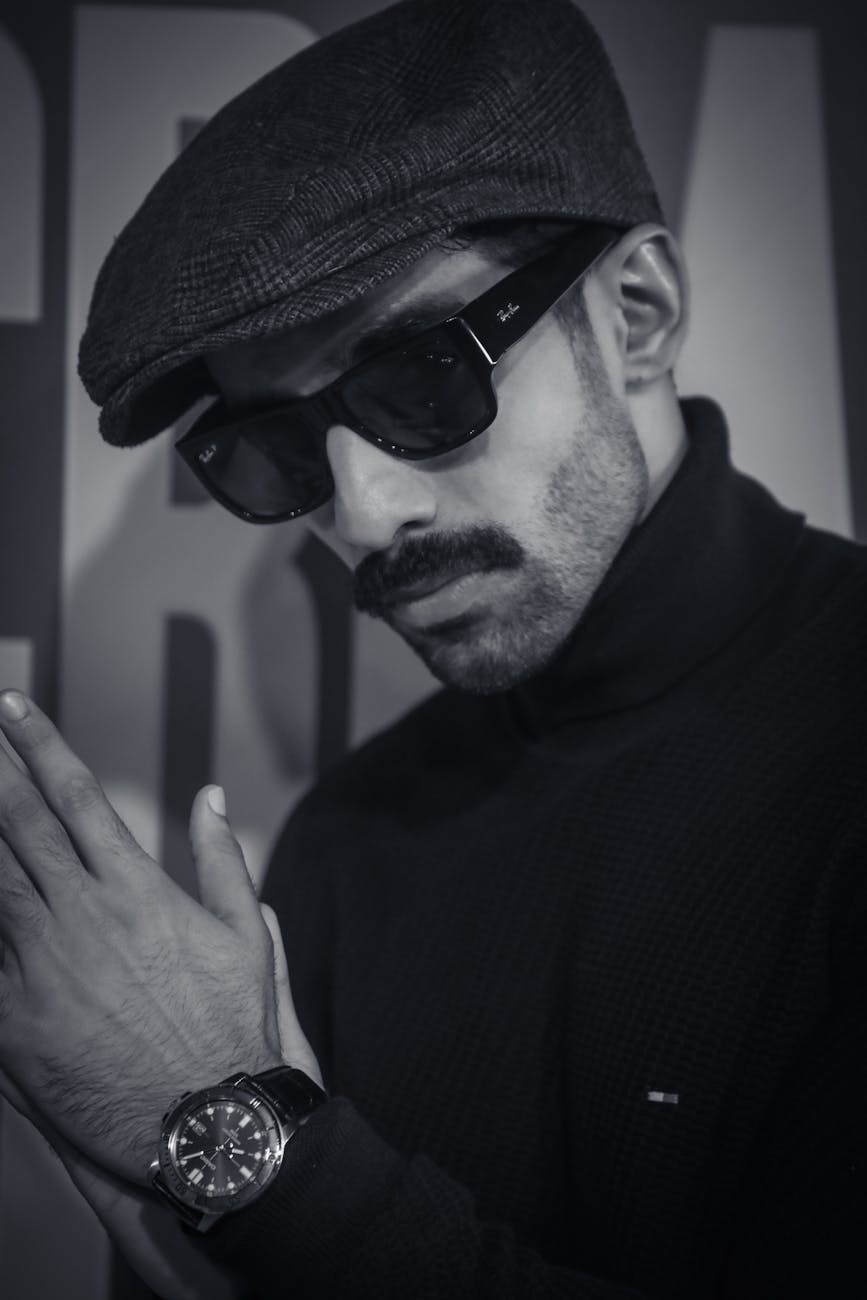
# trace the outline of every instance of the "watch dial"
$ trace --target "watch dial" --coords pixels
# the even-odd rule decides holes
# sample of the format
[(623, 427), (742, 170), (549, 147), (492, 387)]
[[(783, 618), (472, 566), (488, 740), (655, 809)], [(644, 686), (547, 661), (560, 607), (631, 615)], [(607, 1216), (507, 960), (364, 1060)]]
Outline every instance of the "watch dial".
[(196, 1192), (211, 1196), (231, 1195), (243, 1188), (255, 1178), (270, 1155), (269, 1137), (260, 1115), (251, 1107), (228, 1100), (211, 1100), (192, 1111), (179, 1127), (174, 1145), (173, 1162), (183, 1181)]

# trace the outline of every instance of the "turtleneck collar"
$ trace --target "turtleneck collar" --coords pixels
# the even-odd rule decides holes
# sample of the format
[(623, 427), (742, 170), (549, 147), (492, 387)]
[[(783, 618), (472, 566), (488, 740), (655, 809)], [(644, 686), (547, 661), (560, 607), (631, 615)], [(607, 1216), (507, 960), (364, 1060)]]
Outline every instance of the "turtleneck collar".
[(524, 730), (539, 736), (564, 724), (626, 710), (661, 694), (719, 651), (768, 599), (801, 537), (804, 517), (782, 508), (762, 486), (731, 467), (725, 419), (716, 404), (705, 398), (692, 398), (681, 403), (690, 446), (671, 482), (647, 517), (630, 535), (566, 645), (547, 668), (506, 696)]

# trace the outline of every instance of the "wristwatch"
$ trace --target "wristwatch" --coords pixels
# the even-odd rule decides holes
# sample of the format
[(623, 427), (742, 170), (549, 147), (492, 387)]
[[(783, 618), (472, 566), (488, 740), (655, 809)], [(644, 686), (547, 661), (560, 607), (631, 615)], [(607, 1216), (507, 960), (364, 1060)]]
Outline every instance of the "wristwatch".
[(277, 1175), (288, 1143), (313, 1111), (327, 1099), (322, 1089), (302, 1071), (286, 1065), (254, 1075), (237, 1073), (212, 1087), (182, 1095), (164, 1116), (157, 1155), (149, 1168), (154, 1189), (167, 1199), (184, 1222), (202, 1232), (211, 1228), (223, 1215), (246, 1207), (263, 1193)]

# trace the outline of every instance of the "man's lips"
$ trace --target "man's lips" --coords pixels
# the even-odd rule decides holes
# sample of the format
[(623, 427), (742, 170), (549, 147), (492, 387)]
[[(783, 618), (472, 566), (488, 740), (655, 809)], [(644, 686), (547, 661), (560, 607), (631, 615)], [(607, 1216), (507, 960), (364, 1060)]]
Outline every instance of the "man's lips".
[(361, 560), (354, 574), (353, 597), (357, 609), (377, 617), (390, 617), (393, 612), (410, 607), (435, 596), (440, 590), (451, 586), (473, 573), (482, 574), (495, 569), (518, 569), (525, 561), (525, 552), (519, 542), (498, 525), (477, 525), (451, 533), (435, 533), (404, 540), (397, 550), (372, 553)]
[(491, 573), (489, 569), (475, 569), (451, 574), (434, 582), (419, 584), (401, 591), (398, 598), (390, 602), (387, 608), (387, 615), (395, 624), (418, 628), (428, 627), (452, 621), (466, 615), (486, 594), (486, 577)]
[(420, 582), (397, 588), (387, 594), (383, 602), (384, 608), (389, 610), (395, 607), (410, 604), (430, 596), (473, 572), (474, 568), (469, 567), (452, 571), (446, 574), (440, 574)]

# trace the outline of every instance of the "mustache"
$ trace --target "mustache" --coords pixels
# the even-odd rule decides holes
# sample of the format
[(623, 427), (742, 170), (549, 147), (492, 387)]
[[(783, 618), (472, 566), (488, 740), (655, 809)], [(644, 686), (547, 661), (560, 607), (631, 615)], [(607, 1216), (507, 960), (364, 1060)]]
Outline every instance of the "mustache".
[(499, 525), (476, 525), (453, 533), (437, 533), (406, 539), (395, 553), (377, 552), (364, 558), (355, 571), (353, 579), (353, 595), (356, 609), (381, 618), (404, 590), (422, 585), (439, 584), (472, 572), (519, 568), (525, 559), (525, 548), (510, 534)]

